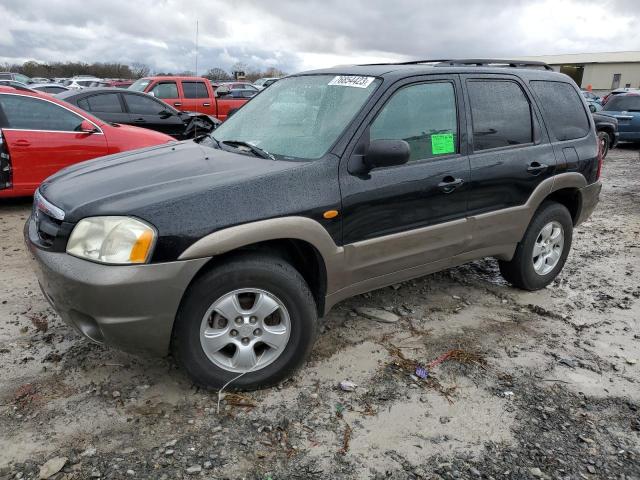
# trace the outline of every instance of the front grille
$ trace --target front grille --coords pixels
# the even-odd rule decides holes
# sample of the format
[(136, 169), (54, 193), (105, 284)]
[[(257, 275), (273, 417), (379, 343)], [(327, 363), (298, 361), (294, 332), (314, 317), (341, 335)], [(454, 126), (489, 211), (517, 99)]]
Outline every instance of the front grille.
[(54, 218), (36, 207), (35, 212), (36, 227), (38, 236), (43, 247), (52, 247), (60, 231), (62, 221)]
[(54, 251), (64, 251), (70, 232), (72, 228), (72, 224), (63, 221), (66, 213), (48, 201), (37, 190), (34, 197), (34, 202), (32, 216), (35, 228), (31, 238), (40, 248), (48, 249)]

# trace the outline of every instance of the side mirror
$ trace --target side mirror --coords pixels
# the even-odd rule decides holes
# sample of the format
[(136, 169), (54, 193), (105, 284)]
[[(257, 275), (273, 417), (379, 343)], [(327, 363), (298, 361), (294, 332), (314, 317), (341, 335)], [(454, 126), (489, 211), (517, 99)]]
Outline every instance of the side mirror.
[(369, 169), (401, 165), (407, 163), (410, 157), (410, 148), (408, 143), (403, 140), (385, 140), (381, 139), (371, 141), (364, 157), (364, 163)]
[(79, 127), (79, 131), (83, 133), (90, 134), (96, 133), (97, 131), (95, 125), (87, 120), (83, 120), (80, 125)]
[(227, 95), (229, 95), (231, 92), (229, 87), (224, 85), (220, 86), (215, 90), (215, 96), (217, 97), (221, 97)]

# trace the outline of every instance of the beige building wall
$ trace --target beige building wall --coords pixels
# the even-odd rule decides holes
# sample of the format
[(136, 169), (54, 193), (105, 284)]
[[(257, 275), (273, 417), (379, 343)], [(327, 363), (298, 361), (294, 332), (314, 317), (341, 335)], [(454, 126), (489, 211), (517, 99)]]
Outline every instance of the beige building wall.
[(621, 73), (619, 87), (624, 87), (629, 83), (632, 88), (640, 88), (640, 63), (608, 63), (606, 64), (588, 64), (584, 66), (584, 73), (581, 87), (586, 88), (587, 85), (591, 84), (594, 90), (611, 90), (614, 74)]

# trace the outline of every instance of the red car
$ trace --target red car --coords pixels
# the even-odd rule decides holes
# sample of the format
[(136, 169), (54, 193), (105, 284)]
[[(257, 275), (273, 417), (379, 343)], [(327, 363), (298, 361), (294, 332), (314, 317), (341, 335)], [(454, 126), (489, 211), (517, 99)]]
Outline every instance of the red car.
[(163, 144), (174, 140), (167, 135), (150, 130), (129, 126), (106, 123), (78, 108), (44, 93), (0, 86), (0, 198), (32, 195), (42, 181), (59, 170), (69, 165), (106, 155), (139, 148)]
[(198, 112), (213, 116), (223, 121), (247, 102), (249, 98), (234, 98), (230, 93), (229, 87), (223, 94), (217, 94), (208, 79), (200, 77), (165, 76), (141, 78), (128, 88), (130, 89), (150, 94), (181, 111)]

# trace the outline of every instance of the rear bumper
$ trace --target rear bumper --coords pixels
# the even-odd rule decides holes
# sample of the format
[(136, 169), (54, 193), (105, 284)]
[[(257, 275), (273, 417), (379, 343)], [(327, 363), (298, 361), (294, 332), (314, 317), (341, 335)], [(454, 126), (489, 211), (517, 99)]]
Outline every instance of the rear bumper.
[(601, 190), (602, 184), (599, 180), (579, 190), (581, 199), (581, 205), (580, 214), (574, 225), (578, 225), (588, 219), (596, 207), (599, 201), (599, 197)]
[(80, 259), (64, 253), (45, 251), (36, 247), (29, 238), (35, 227), (29, 220), (25, 226), (25, 240), (33, 259), (40, 286), (45, 297), (64, 321), (86, 337), (97, 343), (104, 343), (134, 353), (146, 352), (155, 355), (164, 355), (168, 353), (173, 323), (182, 297), (191, 280), (208, 259), (197, 259), (155, 264), (128, 266), (117, 266), (103, 265)]

